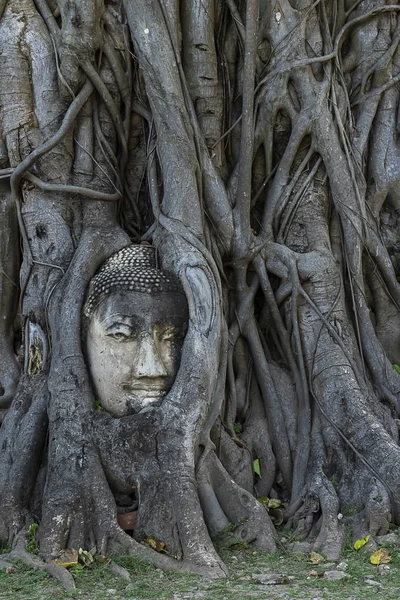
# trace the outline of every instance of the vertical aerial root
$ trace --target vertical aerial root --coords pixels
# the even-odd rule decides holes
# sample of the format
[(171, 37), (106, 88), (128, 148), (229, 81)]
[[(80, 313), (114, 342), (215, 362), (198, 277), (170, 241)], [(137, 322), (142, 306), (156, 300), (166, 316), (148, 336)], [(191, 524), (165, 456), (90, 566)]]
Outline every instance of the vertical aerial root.
[(340, 557), (344, 541), (345, 530), (343, 520), (339, 518), (339, 500), (334, 487), (322, 471), (318, 471), (313, 477), (312, 481), (307, 487), (307, 491), (304, 502), (293, 517), (288, 521), (288, 525), (297, 522), (296, 536), (300, 535), (302, 539), (308, 542), (300, 545), (303, 551), (307, 545), (307, 550), (313, 549), (322, 553), (330, 560), (335, 560)]
[(338, 519), (339, 511), (339, 499), (333, 485), (321, 471), (314, 479), (310, 489), (318, 497), (322, 513), (322, 521), (319, 534), (314, 544), (314, 549), (320, 551), (331, 560), (335, 560), (339, 558), (341, 554), (344, 541), (345, 529), (342, 520)]
[(220, 506), (230, 522), (234, 524), (239, 523), (238, 527), (235, 529), (234, 534), (245, 542), (254, 542), (256, 546), (261, 547), (271, 552), (275, 551), (276, 547), (275, 541), (276, 533), (272, 523), (268, 514), (262, 505), (247, 491), (241, 488), (233, 481), (220, 462), (214, 452), (210, 452), (204, 462), (202, 468), (207, 469), (209, 480), (212, 485)]
[(383, 485), (374, 478), (370, 478), (370, 490), (365, 494), (365, 498), (364, 508), (353, 517), (350, 520), (352, 528), (352, 534), (353, 542), (358, 539), (365, 538), (368, 534), (372, 537), (382, 535), (387, 535), (391, 519), (391, 501), (389, 496)]
[(227, 529), (229, 525), (229, 521), (222, 509), (211, 483), (207, 479), (207, 477), (203, 468), (201, 474), (199, 473), (197, 480), (199, 498), (204, 515), (204, 519), (208, 529), (212, 535), (218, 534)]
[(216, 429), (215, 436), (219, 436), (216, 442), (218, 456), (224, 467), (229, 474), (239, 486), (247, 490), (251, 493), (253, 492), (254, 479), (251, 440), (248, 446), (242, 436), (231, 438), (224, 429)]
[(138, 483), (139, 495), (139, 508), (135, 526), (134, 536), (138, 542), (150, 538), (162, 541), (168, 554), (176, 559), (180, 559), (208, 572), (224, 573), (226, 568), (213, 545), (206, 527), (199, 499), (196, 478), (189, 475), (190, 467), (186, 464), (182, 464), (176, 473), (176, 465), (165, 465), (162, 470), (151, 472), (151, 466), (140, 478)]
[(13, 326), (18, 300), (18, 276), (19, 254), (19, 241), (16, 212), (15, 208), (9, 193), (0, 188), (0, 353), (1, 357), (0, 368), (0, 409), (7, 409), (10, 405), (15, 393), (20, 376), (20, 366), (15, 355), (13, 344), (14, 333)]
[(18, 392), (2, 426), (0, 432), (0, 539), (5, 539), (12, 543), (16, 534), (24, 526), (26, 513), (29, 507), (30, 495), (35, 485), (42, 458), (42, 454), (47, 431), (47, 416), (48, 394), (46, 378), (43, 374), (32, 377), (23, 377), (19, 385)]

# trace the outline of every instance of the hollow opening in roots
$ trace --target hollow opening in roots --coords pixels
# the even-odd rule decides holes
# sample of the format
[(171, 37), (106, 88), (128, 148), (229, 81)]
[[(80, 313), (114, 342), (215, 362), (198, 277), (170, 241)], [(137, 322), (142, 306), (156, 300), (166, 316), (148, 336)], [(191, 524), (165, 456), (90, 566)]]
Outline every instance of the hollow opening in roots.
[(292, 129), (292, 125), (291, 120), (288, 114), (283, 110), (279, 110), (276, 115), (274, 125), (273, 154), (273, 167), (275, 167), (280, 161), (284, 153), (286, 147), (289, 141)]
[(134, 532), (139, 502), (135, 489), (132, 494), (126, 494), (115, 492), (114, 494), (117, 510), (117, 521), (120, 527), (124, 530), (126, 534), (132, 537)]

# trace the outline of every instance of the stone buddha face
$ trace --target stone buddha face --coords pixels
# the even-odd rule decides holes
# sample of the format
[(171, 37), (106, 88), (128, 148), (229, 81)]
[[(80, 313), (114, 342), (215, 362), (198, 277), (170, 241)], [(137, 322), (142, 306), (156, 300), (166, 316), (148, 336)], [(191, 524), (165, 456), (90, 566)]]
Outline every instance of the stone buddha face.
[(132, 246), (124, 249), (109, 259), (92, 281), (89, 297), (85, 307), (88, 323), (85, 344), (89, 369), (97, 398), (103, 408), (116, 417), (137, 413), (150, 406), (158, 406), (170, 389), (179, 368), (182, 346), (187, 327), (188, 313), (186, 298), (177, 281), (173, 276), (156, 269), (148, 258), (155, 250), (150, 246)]

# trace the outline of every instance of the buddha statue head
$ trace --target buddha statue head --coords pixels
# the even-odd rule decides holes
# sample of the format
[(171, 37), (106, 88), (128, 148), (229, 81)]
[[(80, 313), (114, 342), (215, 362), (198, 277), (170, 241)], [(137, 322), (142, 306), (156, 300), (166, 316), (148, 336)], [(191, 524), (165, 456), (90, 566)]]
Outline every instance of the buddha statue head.
[(108, 259), (91, 281), (84, 309), (85, 325), (85, 352), (96, 396), (102, 407), (115, 417), (138, 413), (150, 406), (158, 406), (171, 387), (179, 368), (182, 346), (188, 323), (188, 309), (185, 294), (177, 278), (173, 275), (157, 268), (155, 248), (148, 245), (132, 245), (122, 249)]

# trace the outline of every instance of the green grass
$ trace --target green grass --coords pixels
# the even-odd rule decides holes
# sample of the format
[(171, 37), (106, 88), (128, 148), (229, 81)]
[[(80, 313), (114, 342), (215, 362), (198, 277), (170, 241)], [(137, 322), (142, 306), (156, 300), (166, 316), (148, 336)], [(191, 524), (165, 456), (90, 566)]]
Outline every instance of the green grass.
[[(325, 571), (324, 563), (318, 566), (311, 565), (307, 556), (302, 554), (286, 555), (283, 550), (273, 555), (268, 555), (250, 546), (246, 548), (221, 549), (221, 554), (230, 570), (230, 579), (210, 582), (193, 575), (162, 572), (132, 557), (120, 557), (115, 561), (129, 571), (132, 579), (130, 583), (116, 577), (104, 563), (73, 572), (77, 588), (75, 593), (66, 593), (57, 582), (46, 574), (26, 568), (20, 564), (14, 573), (6, 574), (4, 569), (0, 570), (0, 600), (62, 600), (75, 597), (84, 600), (148, 600), (153, 599), (170, 600), (188, 597), (206, 600), (276, 600), (284, 598), (288, 600), (336, 599), (345, 600), (400, 600), (400, 547), (389, 548), (392, 558), (389, 576), (380, 577), (376, 567), (370, 564), (368, 552), (355, 552), (348, 543), (343, 560), (348, 564), (349, 581), (331, 582), (323, 578), (309, 575), (310, 570)], [(294, 580), (290, 584), (275, 586), (266, 586), (257, 582), (252, 576), (265, 573), (278, 573), (293, 576)], [(380, 588), (367, 586), (364, 581), (364, 576), (372, 576), (385, 587)]]

